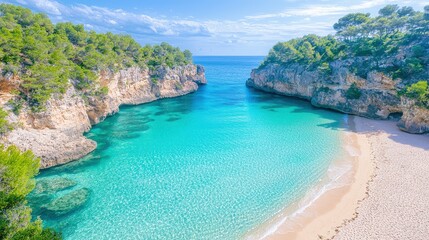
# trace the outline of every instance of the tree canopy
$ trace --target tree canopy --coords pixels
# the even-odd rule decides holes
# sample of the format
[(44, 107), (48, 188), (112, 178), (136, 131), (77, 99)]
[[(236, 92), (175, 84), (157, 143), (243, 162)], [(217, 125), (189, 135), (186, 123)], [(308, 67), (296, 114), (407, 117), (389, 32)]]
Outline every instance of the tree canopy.
[(13, 146), (6, 148), (0, 145), (0, 239), (13, 240), (17, 239), (40, 240), (58, 240), (62, 237), (57, 233), (49, 229), (43, 229), (41, 220), (31, 221), (31, 208), (28, 207), (25, 198), (33, 189), (35, 185), (34, 176), (38, 173), (39, 165), (39, 159), (34, 156), (32, 152), (28, 151), (22, 153), (17, 147)]
[[(425, 6), (425, 13), (416, 11), (410, 7), (399, 7), (395, 5), (388, 5), (379, 11), (379, 16), (372, 17), (367, 13), (351, 13), (341, 18), (334, 25), (337, 34), (323, 37), (309, 35), (276, 44), (270, 51), (261, 67), (271, 63), (286, 65), (298, 63), (307, 65), (308, 68), (325, 70), (329, 73), (329, 64), (334, 60), (360, 58), (365, 66), (351, 66), (351, 70), (357, 71), (358, 75), (364, 77), (371, 70), (383, 71), (395, 78), (405, 79), (411, 76), (419, 77), (424, 74), (424, 70), (429, 64), (428, 54), (429, 44), (429, 6)], [(398, 55), (401, 49), (405, 49), (405, 55), (402, 60), (386, 66), (380, 63), (384, 59)]]
[[(402, 80), (403, 86), (409, 86), (406, 96), (415, 98), (420, 105), (429, 106), (426, 100), (429, 95), (425, 92), (416, 97), (415, 89), (424, 89), (424, 82), (416, 83), (419, 79), (428, 79), (429, 65), (429, 6), (424, 7), (424, 12), (415, 11), (412, 7), (393, 5), (388, 5), (379, 10), (379, 15), (374, 17), (367, 13), (351, 13), (341, 18), (333, 26), (337, 34), (320, 37), (313, 34), (279, 43), (273, 47), (260, 67), (270, 64), (278, 64), (287, 66), (293, 64), (300, 64), (310, 70), (318, 70), (324, 74), (331, 74), (331, 63), (338, 60), (349, 60), (342, 62), (347, 63), (350, 71), (363, 78), (367, 78), (369, 71), (380, 71), (393, 78)], [(353, 86), (349, 91), (349, 98), (359, 98), (357, 86)], [(410, 86), (414, 83), (418, 84)]]
[(98, 73), (103, 70), (115, 71), (133, 66), (155, 68), (159, 66), (166, 66), (170, 67), (192, 63), (192, 54), (188, 51), (183, 51), (166, 43), (154, 46), (147, 45), (142, 46), (131, 37), (127, 35), (120, 35), (109, 33), (101, 34), (94, 31), (86, 31), (82, 25), (75, 25), (71, 23), (63, 23), (53, 24), (46, 15), (39, 13), (32, 13), (29, 9), (8, 4), (0, 4), (0, 69), (3, 76), (14, 74), (20, 76), (22, 83), (19, 87), (20, 94), (30, 105), (35, 111), (43, 109), (43, 104), (55, 93), (61, 94), (65, 92), (71, 82), (78, 90), (93, 90)]

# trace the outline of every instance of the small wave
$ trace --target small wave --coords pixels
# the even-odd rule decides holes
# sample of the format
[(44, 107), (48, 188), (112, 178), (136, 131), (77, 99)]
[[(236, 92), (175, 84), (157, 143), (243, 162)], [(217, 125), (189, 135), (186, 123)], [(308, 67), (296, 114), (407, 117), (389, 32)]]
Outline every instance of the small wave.
[[(352, 170), (353, 166), (351, 161), (345, 160), (333, 162), (328, 169), (326, 179), (319, 179), (319, 184), (311, 189), (300, 202), (297, 209), (291, 213), (272, 224), (271, 223), (269, 228), (265, 230), (261, 236), (251, 236), (247, 237), (248, 240), (265, 239), (270, 236), (277, 232), (280, 227), (287, 221), (295, 218), (301, 215), (312, 205), (326, 193), (331, 190), (339, 188), (344, 186), (348, 184), (348, 182), (341, 179)], [(350, 157), (355, 156), (353, 151), (347, 151)]]

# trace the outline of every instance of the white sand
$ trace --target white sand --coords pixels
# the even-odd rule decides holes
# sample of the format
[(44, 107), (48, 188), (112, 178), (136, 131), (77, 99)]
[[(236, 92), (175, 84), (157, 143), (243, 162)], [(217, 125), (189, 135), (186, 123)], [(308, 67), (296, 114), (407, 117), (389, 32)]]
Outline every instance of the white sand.
[(370, 144), (371, 152), (376, 164), (375, 176), (369, 186), (369, 195), (362, 203), (357, 210), (357, 218), (340, 229), (339, 233), (334, 239), (407, 239), (429, 239), (429, 135), (413, 135), (402, 132), (396, 127), (395, 122), (370, 120), (356, 117), (355, 121), (357, 133), (364, 133), (368, 138)]
[[(359, 117), (352, 117), (351, 126), (353, 130), (345, 132), (344, 144), (348, 147), (352, 146), (356, 147), (356, 156), (352, 156), (353, 168), (349, 175), (349, 180), (347, 185), (326, 192), (296, 217), (286, 219), (285, 217), (293, 213), (296, 206), (289, 208), (259, 228), (249, 234), (246, 238), (251, 239), (327, 239), (344, 240), (379, 239), (383, 240), (394, 239), (429, 239), (429, 135), (415, 135), (402, 132), (397, 128), (395, 122), (371, 120)], [(267, 229), (272, 231), (267, 234)]]

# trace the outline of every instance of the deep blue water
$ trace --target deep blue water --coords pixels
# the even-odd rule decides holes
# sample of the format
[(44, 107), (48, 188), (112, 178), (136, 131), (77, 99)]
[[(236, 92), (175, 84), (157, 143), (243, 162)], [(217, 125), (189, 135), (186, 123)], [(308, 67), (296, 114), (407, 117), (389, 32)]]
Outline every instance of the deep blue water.
[[(120, 112), (94, 127), (86, 136), (98, 142), (97, 150), (83, 159), (66, 165), (43, 171), (37, 180), (56, 179), (60, 177), (71, 179), (78, 184), (73, 188), (46, 195), (33, 194), (30, 200), (35, 215), (41, 215), (46, 225), (62, 231), (65, 239), (83, 240), (90, 239), (237, 239), (265, 221), (289, 204), (298, 199), (325, 174), (330, 163), (340, 152), (340, 133), (337, 129), (342, 123), (344, 115), (311, 107), (307, 102), (260, 92), (248, 88), (244, 85), (252, 70), (264, 59), (260, 57), (195, 57), (195, 62), (205, 66), (208, 85), (200, 87), (199, 92), (172, 99), (166, 99), (138, 106), (123, 106)], [(80, 187), (89, 189), (90, 195), (84, 206), (64, 216), (55, 216), (44, 211), (39, 207)]]

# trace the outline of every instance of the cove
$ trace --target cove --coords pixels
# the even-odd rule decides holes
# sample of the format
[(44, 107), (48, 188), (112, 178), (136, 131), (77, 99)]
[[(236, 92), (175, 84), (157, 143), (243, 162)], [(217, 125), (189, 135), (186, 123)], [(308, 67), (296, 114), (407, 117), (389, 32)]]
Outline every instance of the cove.
[[(42, 217), (46, 226), (62, 231), (64, 239), (238, 239), (289, 205), (297, 201), (325, 175), (331, 162), (342, 154), (340, 130), (344, 125), (344, 114), (315, 108), (303, 101), (256, 91), (245, 87), (245, 82), (251, 70), (260, 64), (262, 57), (195, 57), (194, 62), (205, 66), (208, 85), (200, 88), (196, 93), (172, 99), (165, 99), (138, 106), (123, 106), (118, 113), (95, 126), (86, 136), (98, 142), (98, 148), (86, 158), (65, 165), (42, 171), (36, 180), (40, 183), (64, 179), (49, 191), (33, 191), (28, 200), (34, 210), (33, 215)], [(47, 206), (54, 201), (77, 191), (83, 194), (82, 201), (78, 202), (68, 199), (61, 204), (73, 206), (72, 210), (60, 214), (47, 210)]]

